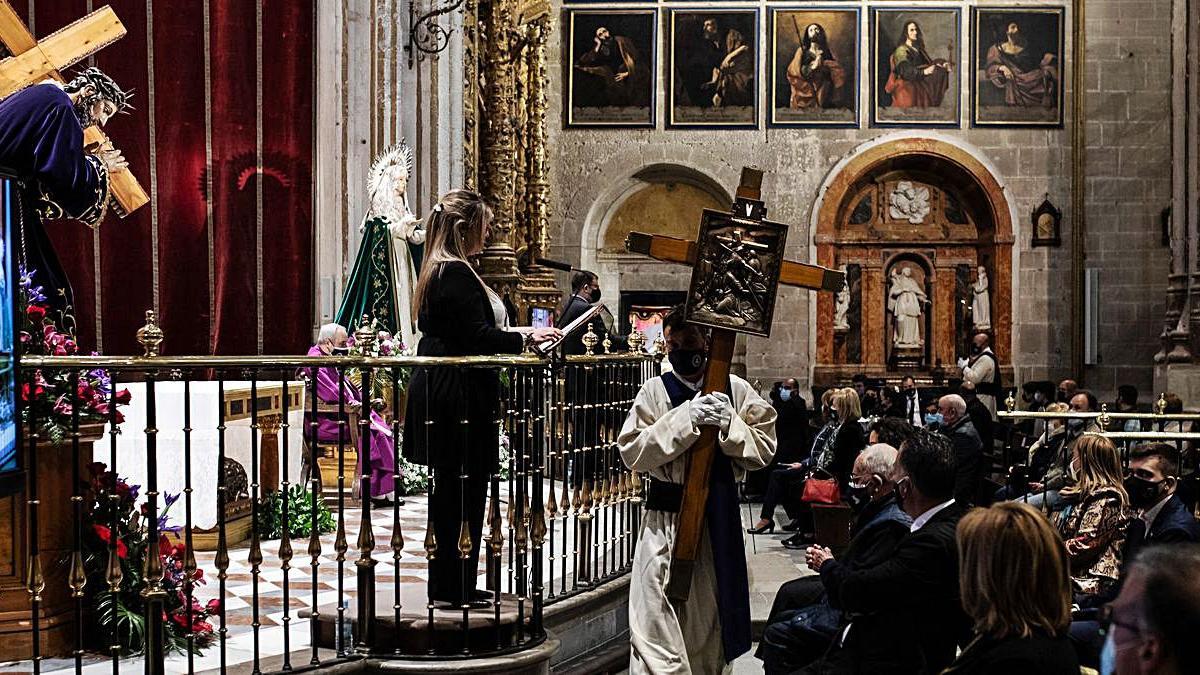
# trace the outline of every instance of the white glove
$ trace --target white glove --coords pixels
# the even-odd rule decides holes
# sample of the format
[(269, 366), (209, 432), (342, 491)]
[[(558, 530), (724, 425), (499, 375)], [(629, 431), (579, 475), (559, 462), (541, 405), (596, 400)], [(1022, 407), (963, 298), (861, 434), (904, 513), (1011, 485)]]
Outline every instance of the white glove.
[(957, 359), (957, 364), (959, 369), (963, 369), (967, 367), (968, 363), (968, 359), (964, 358)]
[(693, 401), (693, 408), (699, 408), (701, 419), (697, 425), (709, 425), (716, 426), (724, 433), (728, 433), (733, 414), (732, 404), (728, 396), (722, 392), (713, 392), (713, 393), (702, 396)]
[(707, 398), (703, 396), (698, 396), (689, 403), (689, 413), (693, 429), (698, 429), (705, 424), (711, 424), (708, 420), (708, 407), (704, 402)]

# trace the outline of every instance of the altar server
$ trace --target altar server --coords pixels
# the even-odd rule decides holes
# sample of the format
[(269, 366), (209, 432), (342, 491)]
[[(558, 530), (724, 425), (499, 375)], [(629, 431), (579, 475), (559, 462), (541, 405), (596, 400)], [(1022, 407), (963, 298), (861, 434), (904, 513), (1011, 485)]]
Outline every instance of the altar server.
[[(776, 449), (775, 409), (744, 380), (731, 375), (728, 390), (701, 396), (709, 340), (699, 326), (685, 324), (681, 309), (663, 319), (667, 353), (673, 370), (644, 383), (617, 439), (623, 460), (632, 470), (648, 473), (646, 511), (634, 558), (630, 594), (631, 672), (657, 675), (729, 672), (731, 662), (751, 647), (748, 581), (735, 483), (744, 472), (768, 465)], [(668, 599), (666, 589), (689, 453), (705, 424), (719, 427), (719, 453), (714, 457), (702, 536), (688, 600), (680, 604)]]

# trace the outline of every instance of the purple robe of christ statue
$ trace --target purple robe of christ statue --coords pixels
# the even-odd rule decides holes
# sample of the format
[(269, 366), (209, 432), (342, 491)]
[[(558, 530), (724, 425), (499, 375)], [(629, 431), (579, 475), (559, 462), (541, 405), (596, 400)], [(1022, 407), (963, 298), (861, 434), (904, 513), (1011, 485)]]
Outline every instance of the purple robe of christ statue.
[(61, 311), (72, 304), (70, 285), (40, 221), (43, 217), (51, 219), (70, 218), (95, 227), (103, 217), (109, 194), (107, 169), (99, 158), (85, 152), (83, 145), (83, 131), (68, 94), (55, 83), (44, 83), (28, 87), (0, 101), (0, 173), (18, 181), (21, 195), (19, 213), (21, 237), (18, 253), (21, 265), (37, 273), (39, 281), (47, 290), (47, 303)]
[[(380, 414), (371, 409), (369, 432), (369, 466), (364, 470), (362, 448), (367, 439), (359, 438), (359, 475), (368, 475), (371, 498), (381, 498), (395, 491), (393, 473), (395, 458), (394, 442), (390, 428)], [(346, 407), (362, 404), (360, 390), (344, 377), (343, 390), (339, 392), (339, 375), (336, 368), (324, 367), (317, 370), (316, 385), (316, 396), (321, 403), (337, 404), (340, 395), (344, 395)], [(335, 414), (318, 414), (317, 434), (319, 442), (336, 442), (338, 438), (338, 422)], [(325, 356), (318, 346), (312, 346), (308, 352), (307, 356)]]

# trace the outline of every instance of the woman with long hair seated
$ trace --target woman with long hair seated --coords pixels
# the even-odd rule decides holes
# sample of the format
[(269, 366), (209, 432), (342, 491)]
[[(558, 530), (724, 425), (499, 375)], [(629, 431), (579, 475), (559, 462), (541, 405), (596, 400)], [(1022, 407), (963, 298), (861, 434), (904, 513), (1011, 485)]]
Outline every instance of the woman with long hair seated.
[(1118, 580), (1121, 564), (1121, 550), (1130, 516), (1128, 495), (1123, 485), (1123, 471), (1119, 453), (1112, 441), (1100, 435), (1088, 433), (1081, 437), (1073, 446), (1069, 469), (1072, 483), (1061, 490), (1063, 508), (1055, 513), (1053, 521), (1066, 544), (1074, 591), (1078, 598), (1107, 592)]
[(1079, 674), (1079, 666), (1066, 632), (1070, 624), (1071, 592), (1066, 549), (1053, 527), (1037, 509), (1021, 502), (1002, 502), (989, 508), (970, 511), (957, 525), (959, 582), (962, 607), (974, 622), (974, 638), (943, 675), (987, 674), (1056, 675)]
[[(485, 600), (488, 594), (474, 589), (489, 476), (497, 470), (499, 433), (496, 421), (501, 390), (497, 369), (441, 366), (414, 368), (408, 390), (403, 453), (409, 461), (430, 466), (434, 473), (428, 508), (438, 548), (429, 565), (429, 595), (432, 600), (462, 606)], [(426, 253), (414, 292), (413, 310), (422, 336), (418, 346), (418, 356), (452, 356), (518, 354), (527, 346), (561, 336), (556, 328), (510, 328), (504, 302), (481, 278), (467, 259), (482, 252), (489, 233), (493, 213), (478, 193), (458, 189), (447, 194), (431, 209), (426, 226)], [(470, 552), (460, 550), (460, 527), (469, 526)]]

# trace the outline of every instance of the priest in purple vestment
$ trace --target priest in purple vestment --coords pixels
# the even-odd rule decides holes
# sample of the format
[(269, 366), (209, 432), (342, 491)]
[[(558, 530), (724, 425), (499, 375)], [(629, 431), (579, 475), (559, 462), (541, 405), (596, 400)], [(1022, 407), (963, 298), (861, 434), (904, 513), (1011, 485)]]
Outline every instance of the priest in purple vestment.
[[(389, 426), (379, 413), (371, 409), (369, 432), (369, 461), (365, 469), (363, 446), (367, 441), (366, 437), (360, 438), (358, 452), (359, 460), (358, 475), (368, 475), (371, 498), (376, 506), (392, 505), (385, 497), (395, 492), (394, 478), (395, 458), (394, 440)], [(337, 368), (323, 367), (317, 370), (316, 383), (316, 395), (319, 401), (326, 404), (337, 404), (340, 396), (344, 396), (346, 410), (362, 409), (362, 396), (359, 389), (348, 379), (342, 376), (343, 386), (339, 388), (339, 374)], [(345, 353), (348, 337), (347, 329), (338, 324), (327, 324), (320, 329), (317, 343), (308, 350), (307, 356), (326, 356)], [(335, 414), (318, 414), (317, 438), (321, 442), (337, 442), (339, 425)], [(306, 428), (308, 428), (308, 416), (312, 413), (306, 413)]]
[(128, 108), (128, 94), (99, 69), (89, 67), (65, 85), (52, 79), (30, 86), (0, 101), (0, 174), (16, 180), (19, 190), (19, 262), (24, 268), (36, 271), (45, 288), (49, 304), (58, 311), (69, 311), (73, 301), (70, 285), (42, 225), (41, 219), (74, 219), (96, 228), (104, 217), (110, 200), (108, 174), (126, 166), (125, 158), (108, 144), (102, 147), (84, 147), (83, 129), (94, 124), (104, 125), (110, 117)]

